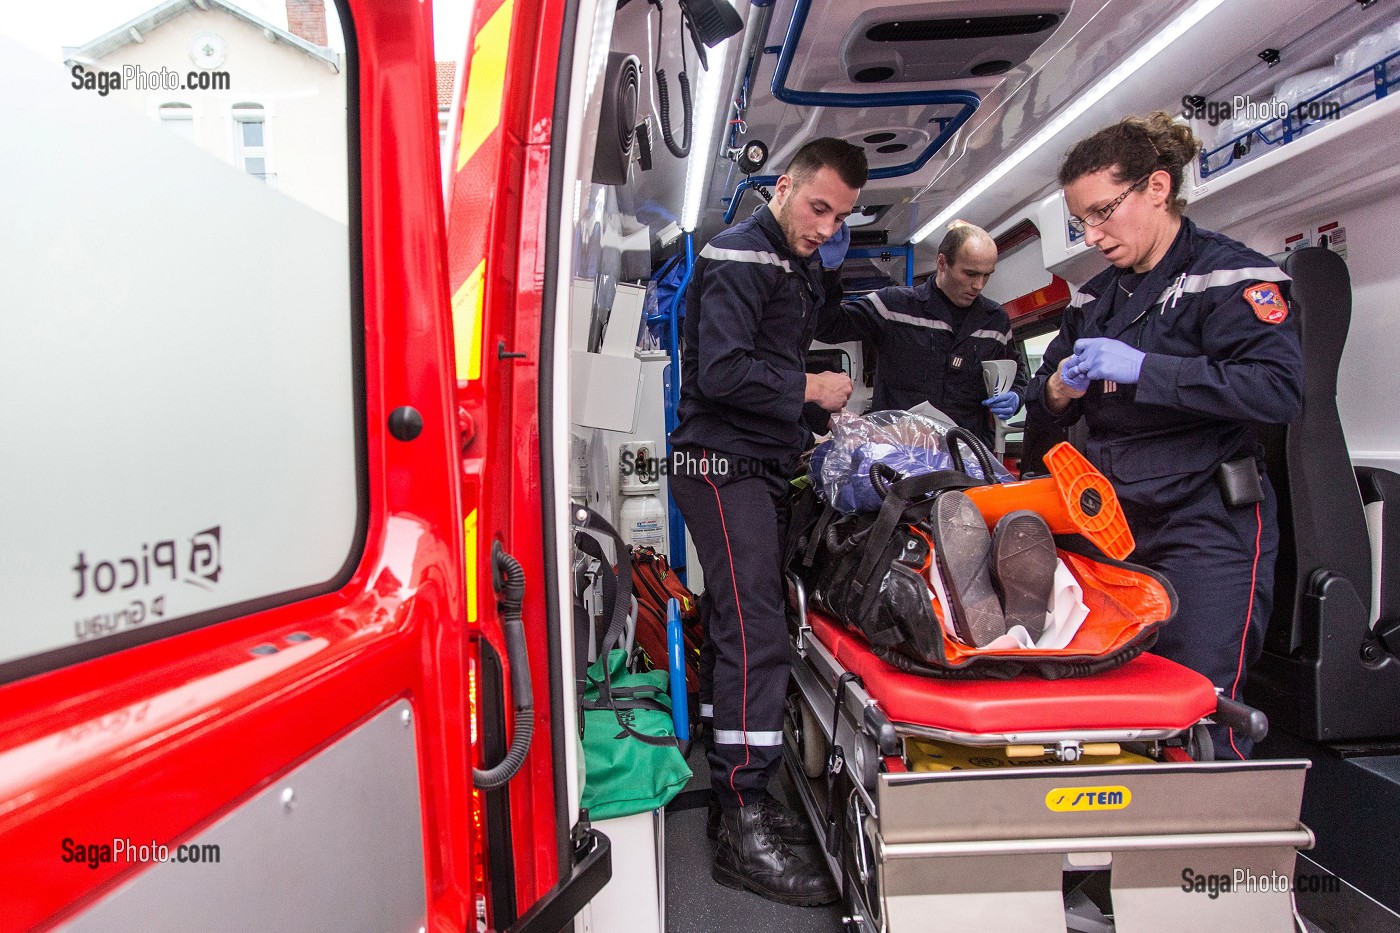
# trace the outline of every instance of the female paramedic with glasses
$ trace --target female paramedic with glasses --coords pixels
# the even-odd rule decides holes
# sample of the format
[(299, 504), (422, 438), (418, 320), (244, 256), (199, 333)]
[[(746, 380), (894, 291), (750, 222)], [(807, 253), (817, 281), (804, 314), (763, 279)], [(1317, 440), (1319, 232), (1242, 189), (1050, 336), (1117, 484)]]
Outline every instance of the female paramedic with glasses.
[[(1227, 237), (1198, 228), (1182, 214), (1182, 170), (1201, 148), (1191, 131), (1160, 111), (1145, 118), (1129, 117), (1074, 145), (1058, 173), (1073, 228), (1111, 264), (1077, 291), (1028, 391), (1028, 415), (1066, 427), (1084, 417), (1089, 430), (1085, 454), (1112, 481), (1138, 543), (1131, 560), (1166, 576), (1177, 593), (1177, 617), (1162, 628), (1154, 651), (1202, 673), (1230, 698), (1239, 697), (1249, 665), (1259, 657), (1270, 609), (1278, 538), (1275, 497), (1264, 471), (1255, 423), (1288, 423), (1302, 410), (1302, 363), (1296, 324), (1287, 304), (1289, 278), (1268, 258)], [(1247, 758), (1251, 741), (1222, 727), (1211, 727), (1217, 758)]]

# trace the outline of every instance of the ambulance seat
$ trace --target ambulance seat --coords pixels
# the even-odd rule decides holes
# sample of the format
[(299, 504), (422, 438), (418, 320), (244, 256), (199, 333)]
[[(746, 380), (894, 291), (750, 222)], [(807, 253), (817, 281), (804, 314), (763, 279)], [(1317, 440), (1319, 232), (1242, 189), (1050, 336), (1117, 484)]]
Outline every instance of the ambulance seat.
[[(1273, 610), (1266, 634), (1264, 655), (1249, 675), (1246, 700), (1266, 712), (1273, 724), (1306, 739), (1332, 742), (1400, 736), (1400, 660), (1371, 629), (1372, 556), (1362, 495), (1348, 452), (1336, 404), (1337, 374), (1351, 319), (1352, 296), (1348, 269), (1339, 255), (1323, 248), (1304, 248), (1289, 254), (1282, 267), (1292, 278), (1290, 308), (1299, 326), (1304, 366), (1304, 410), (1291, 425), (1261, 429), (1271, 482), (1278, 494), (1280, 537)], [(1394, 482), (1372, 484), (1393, 490), (1392, 500), (1400, 503), (1400, 478), (1390, 474)], [(1378, 565), (1397, 574), (1400, 554), (1386, 562), (1383, 552)], [(1400, 601), (1399, 583), (1381, 589)], [(1392, 552), (1400, 542), (1400, 536), (1387, 541)]]
[(1400, 473), (1369, 467), (1356, 467), (1356, 473), (1364, 505), (1371, 547), (1372, 567), (1372, 585), (1370, 622), (1375, 635), (1390, 654), (1400, 658)]

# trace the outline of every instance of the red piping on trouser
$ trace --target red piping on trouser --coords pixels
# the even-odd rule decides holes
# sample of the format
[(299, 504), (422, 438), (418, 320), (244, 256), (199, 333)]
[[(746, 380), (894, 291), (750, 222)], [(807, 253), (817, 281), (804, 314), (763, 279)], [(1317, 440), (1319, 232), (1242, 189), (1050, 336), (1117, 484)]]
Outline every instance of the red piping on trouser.
[[(725, 540), (740, 630), (743, 665), (741, 711), (741, 729), (744, 735), (745, 761), (732, 769), (729, 778), (731, 789), (739, 799), (740, 807), (744, 806), (742, 795), (735, 786), (734, 780), (738, 770), (748, 765), (751, 757), (748, 741), (747, 718), (747, 660), (746, 639), (741, 606), (734, 569), (733, 555), (723, 511), (722, 500), (718, 489), (709, 478), (706, 472), (702, 472), (702, 477), (714, 490), (721, 527)], [(702, 457), (709, 453), (702, 448)]]
[[(1243, 655), (1252, 617), (1252, 611), (1255, 598), (1255, 589), (1257, 581), (1257, 569), (1260, 556), (1262, 532), (1262, 520), (1260, 503), (1256, 503), (1256, 518), (1257, 522), (1256, 541), (1256, 549), (1251, 576), (1251, 585), (1249, 593), (1249, 603), (1244, 627), (1240, 644), (1236, 676), (1230, 692), (1230, 699), (1235, 699), (1243, 667)], [(1233, 729), (1228, 729), (1227, 733), (1231, 747), (1239, 758), (1244, 758), (1235, 745)]]

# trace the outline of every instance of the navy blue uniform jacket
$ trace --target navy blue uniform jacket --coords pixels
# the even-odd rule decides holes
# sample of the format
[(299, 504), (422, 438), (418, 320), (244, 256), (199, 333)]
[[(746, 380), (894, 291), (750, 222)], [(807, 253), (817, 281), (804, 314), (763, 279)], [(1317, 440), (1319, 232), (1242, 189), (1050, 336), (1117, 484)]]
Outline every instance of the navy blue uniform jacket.
[(790, 470), (811, 441), (811, 432), (803, 421), (806, 388), (805, 357), (817, 323), (818, 311), (830, 296), (839, 300), (839, 280), (834, 273), (823, 273), (817, 255), (804, 259), (791, 250), (772, 212), (765, 205), (752, 216), (715, 236), (700, 252), (687, 293), (681, 395), (677, 426), (670, 435), (672, 445), (704, 448), (770, 462), (780, 470)]
[[(1013, 340), (1008, 315), (1002, 306), (980, 295), (967, 309), (955, 309), (930, 277), (918, 287), (891, 286), (842, 304), (838, 313), (824, 312), (815, 337), (829, 344), (858, 339), (874, 345), (878, 353), (872, 410), (906, 410), (927, 401), (988, 442), (993, 439), (987, 408), (981, 404), (988, 396), (980, 363), (992, 360), (1014, 360), (1018, 365), (1012, 389), (1024, 400), (1028, 382), (1028, 366)], [(966, 311), (960, 326), (955, 312)]]
[[(1068, 426), (1084, 415), (1090, 432), (1085, 455), (1111, 480), (1120, 499), (1155, 509), (1169, 508), (1199, 492), (1220, 463), (1248, 455), (1262, 456), (1253, 428), (1256, 423), (1287, 424), (1302, 410), (1302, 362), (1295, 320), (1286, 307), (1289, 277), (1266, 257), (1220, 234), (1199, 229), (1185, 218), (1177, 237), (1161, 262), (1141, 278), (1113, 266), (1099, 274), (1076, 293), (1029, 389), (1030, 415)], [(1043, 408), (1044, 385), (1080, 337), (1113, 337), (1145, 352), (1138, 384), (1121, 386), (1098, 380), (1058, 418)]]

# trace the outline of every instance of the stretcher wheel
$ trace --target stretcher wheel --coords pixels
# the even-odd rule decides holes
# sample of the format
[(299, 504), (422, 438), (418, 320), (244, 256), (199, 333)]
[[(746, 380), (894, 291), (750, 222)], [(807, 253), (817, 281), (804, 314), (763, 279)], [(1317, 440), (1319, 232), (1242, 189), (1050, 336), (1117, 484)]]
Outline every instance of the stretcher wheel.
[(786, 715), (788, 727), (801, 760), (803, 772), (810, 780), (825, 776), (827, 751), (825, 740), (817, 717), (800, 694), (793, 693), (787, 698)]
[(1208, 727), (1203, 723), (1196, 723), (1186, 737), (1184, 749), (1194, 761), (1203, 762), (1210, 762), (1215, 760), (1213, 740)]
[[(865, 809), (858, 794), (853, 789), (848, 798), (846, 831), (847, 837), (845, 865), (852, 883), (847, 885), (848, 906), (855, 915), (868, 917), (871, 929), (879, 929), (881, 918), (881, 899), (878, 857), (873, 841), (877, 834), (873, 818)], [(855, 929), (867, 929), (864, 925), (858, 925)]]

